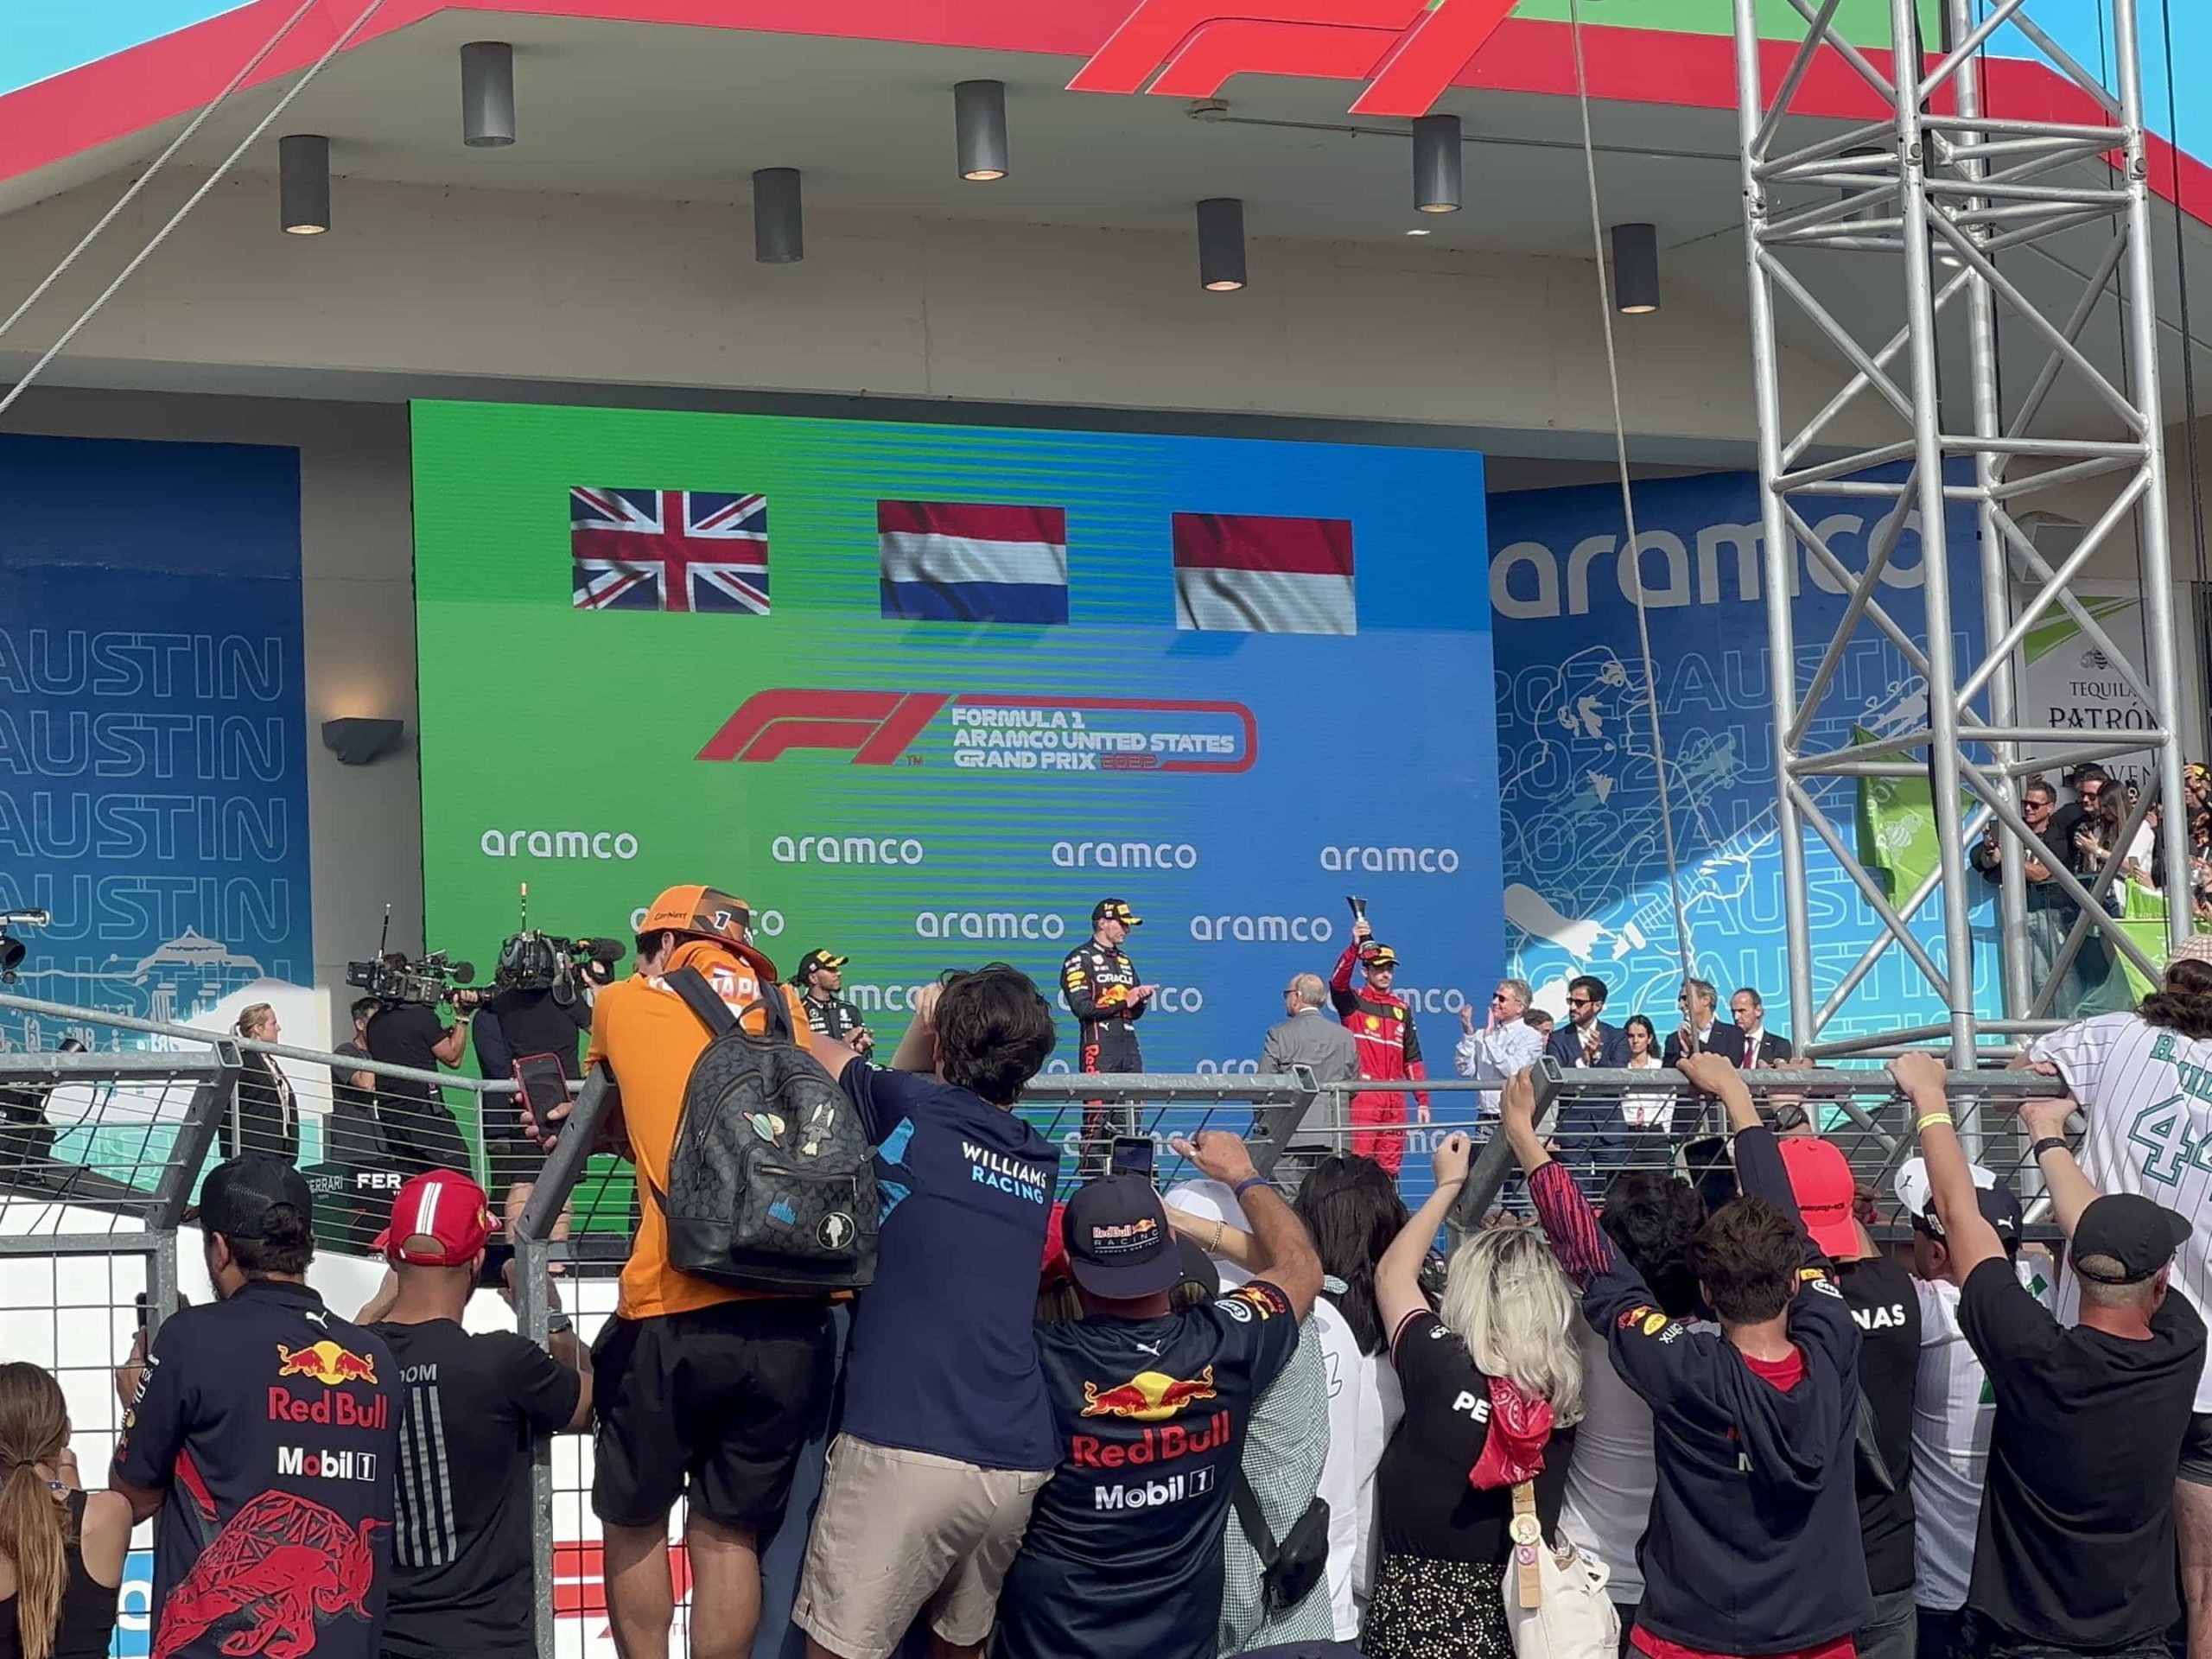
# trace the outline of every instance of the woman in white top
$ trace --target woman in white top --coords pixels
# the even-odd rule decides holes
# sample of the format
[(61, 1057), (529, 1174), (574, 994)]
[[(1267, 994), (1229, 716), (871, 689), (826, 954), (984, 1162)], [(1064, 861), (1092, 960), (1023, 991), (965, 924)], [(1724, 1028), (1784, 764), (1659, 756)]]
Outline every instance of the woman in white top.
[[(1671, 1090), (1649, 1093), (1632, 1092), (1622, 1097), (1623, 1116), (1630, 1128), (1639, 1130), (1656, 1129), (1663, 1134), (1669, 1130), (1677, 1095)], [(1624, 1024), (1630, 1054), (1628, 1069), (1663, 1071), (1654, 1026), (1648, 1018), (1639, 1014), (1629, 1016)]]
[(1402, 1398), (1375, 1294), (1375, 1266), (1409, 1219), (1395, 1179), (1372, 1159), (1341, 1154), (1326, 1158), (1305, 1178), (1294, 1205), (1315, 1243), (1325, 1274), (1323, 1299), (1341, 1319), (1322, 1328), (1328, 1370), (1331, 1441), (1322, 1487), (1353, 1491), (1357, 1499), (1348, 1513), (1332, 1509), (1328, 1572), (1338, 1641), (1356, 1641), (1371, 1583), (1376, 1471), (1380, 1459), (1403, 1413)]

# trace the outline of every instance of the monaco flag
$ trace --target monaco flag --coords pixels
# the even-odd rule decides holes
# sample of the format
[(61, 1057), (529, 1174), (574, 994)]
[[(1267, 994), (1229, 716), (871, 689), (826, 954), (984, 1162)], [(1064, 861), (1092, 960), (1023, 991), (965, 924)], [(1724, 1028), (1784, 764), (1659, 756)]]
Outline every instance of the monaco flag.
[(1357, 632), (1351, 523), (1346, 520), (1249, 515), (1177, 513), (1173, 519), (1178, 626), (1185, 630), (1350, 634)]
[(1069, 615), (1065, 513), (1057, 507), (879, 500), (881, 615), (893, 619), (1067, 625)]

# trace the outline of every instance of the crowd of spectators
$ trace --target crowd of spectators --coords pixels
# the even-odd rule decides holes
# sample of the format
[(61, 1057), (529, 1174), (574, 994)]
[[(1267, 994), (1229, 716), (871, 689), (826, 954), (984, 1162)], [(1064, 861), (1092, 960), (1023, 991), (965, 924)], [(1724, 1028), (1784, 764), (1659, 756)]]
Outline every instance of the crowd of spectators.
[[(1198, 1176), (1163, 1194), (1142, 1171), (1117, 1166), (1057, 1204), (1063, 1155), (1015, 1108), (1055, 1043), (1050, 1004), (1019, 970), (994, 963), (926, 988), (887, 1065), (828, 1035), (753, 944), (742, 901), (695, 887), (664, 893), (640, 922), (636, 974), (597, 995), (588, 1055), (620, 1083), (620, 1137), (648, 1192), (614, 1315), (588, 1351), (557, 1313), (548, 1348), (461, 1326), (498, 1225), (484, 1190), (457, 1171), (424, 1172), (392, 1204), (385, 1288), (351, 1320), (308, 1287), (313, 1198), (286, 1160), (245, 1147), (207, 1178), (196, 1216), (216, 1302), (174, 1313), (118, 1376), (129, 1404), (106, 1493), (76, 1491), (60, 1393), (35, 1367), (0, 1366), (0, 1656), (105, 1651), (129, 1526), (155, 1518), (155, 1651), (168, 1656), (530, 1654), (530, 1462), (548, 1436), (592, 1424), (610, 1627), (631, 1659), (667, 1652), (676, 1602), (669, 1525), (682, 1504), (695, 1656), (747, 1655), (761, 1624), (761, 1553), (783, 1525), (807, 1533), (794, 1622), (810, 1659), (879, 1659), (893, 1653), (1175, 1659), (1236, 1654), (1788, 1659), (2164, 1655), (2183, 1617), (2198, 1659), (2212, 1651), (2212, 1418), (2200, 1306), (2212, 1277), (2202, 1147), (2212, 1145), (2212, 936), (2179, 950), (2158, 995), (2037, 1040), (2028, 1061), (2063, 1079), (2071, 1096), (2024, 1110), (2065, 1262), (2033, 1255), (2018, 1194), (1966, 1158), (1936, 1059), (1896, 1061), (1902, 1128), (1921, 1148), (1895, 1183), (1910, 1249), (1877, 1243), (1847, 1160), (1826, 1140), (1764, 1122), (1745, 1073), (1789, 1053), (1747, 992), (1722, 1022), (1712, 986), (1686, 984), (1673, 1056), (1698, 1111), (1726, 1126), (1722, 1185), (1621, 1160), (1593, 1199), (1538, 1126), (1532, 1074), (1489, 1039), (1527, 1015), (1525, 988), (1507, 981), (1473, 1046), (1534, 1216), (1497, 1217), (1438, 1248), (1477, 1148), (1456, 1133), (1434, 1148), (1434, 1192), (1409, 1216), (1382, 1160), (1334, 1151), (1277, 1183), (1232, 1133), (1176, 1144)], [(852, 1300), (841, 1356), (828, 1295), (739, 1291), (677, 1270), (662, 1207), (687, 1080), (710, 1034), (665, 980), (688, 967), (757, 1035), (773, 997), (868, 1132), (882, 1210), (875, 1275)], [(1544, 1049), (1564, 1064), (1653, 1070), (1651, 1023), (1604, 1026), (1605, 986), (1583, 978)], [(1284, 1040), (1344, 1056), (1311, 1029), (1318, 981), (1287, 983)], [(786, 1516), (804, 1447), (834, 1418), (818, 1501)], [(1661, 1109), (1621, 1102), (1603, 1135), (1674, 1135)]]

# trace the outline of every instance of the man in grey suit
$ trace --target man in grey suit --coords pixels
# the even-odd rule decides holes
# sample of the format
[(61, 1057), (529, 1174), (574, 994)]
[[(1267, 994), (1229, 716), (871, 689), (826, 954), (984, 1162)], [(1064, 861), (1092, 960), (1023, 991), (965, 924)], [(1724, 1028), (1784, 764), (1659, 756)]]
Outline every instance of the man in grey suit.
[[(1357, 1048), (1351, 1033), (1325, 1012), (1330, 999), (1327, 983), (1318, 975), (1311, 972), (1294, 975), (1283, 994), (1287, 1018), (1267, 1032), (1260, 1070), (1265, 1073), (1282, 1073), (1300, 1064), (1312, 1068), (1317, 1081), (1325, 1084), (1353, 1081), (1358, 1075)], [(1348, 1149), (1351, 1094), (1339, 1092), (1320, 1096), (1306, 1119), (1291, 1130), (1292, 1140), (1279, 1158), (1274, 1171), (1277, 1183), (1291, 1190), (1326, 1155)], [(1295, 1137), (1311, 1130), (1315, 1137), (1300, 1143)]]

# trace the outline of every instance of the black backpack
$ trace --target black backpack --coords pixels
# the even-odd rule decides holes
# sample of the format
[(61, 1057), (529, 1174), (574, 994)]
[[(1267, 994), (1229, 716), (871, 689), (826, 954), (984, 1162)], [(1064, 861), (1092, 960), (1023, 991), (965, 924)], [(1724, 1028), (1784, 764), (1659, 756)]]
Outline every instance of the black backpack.
[(874, 1277), (880, 1216), (873, 1152), (857, 1109), (817, 1063), (796, 1045), (781, 987), (768, 985), (762, 999), (768, 1030), (763, 1037), (747, 1032), (697, 970), (684, 967), (664, 979), (713, 1034), (689, 1076), (670, 1155), (667, 1193), (644, 1183), (664, 1217), (670, 1265), (681, 1273), (731, 1287), (766, 1293), (823, 1292), (864, 1287)]

